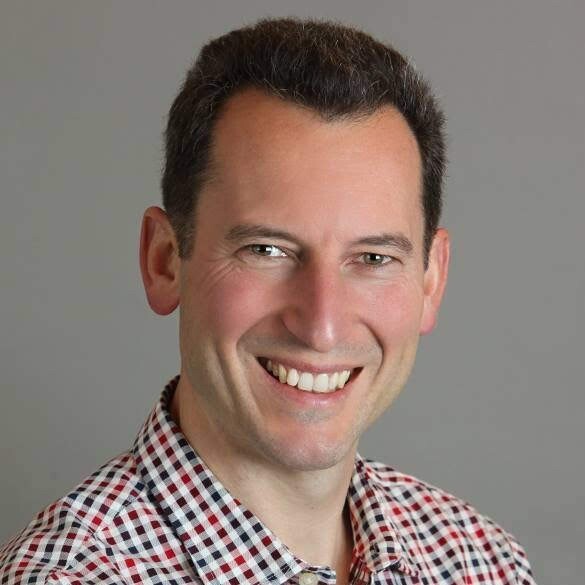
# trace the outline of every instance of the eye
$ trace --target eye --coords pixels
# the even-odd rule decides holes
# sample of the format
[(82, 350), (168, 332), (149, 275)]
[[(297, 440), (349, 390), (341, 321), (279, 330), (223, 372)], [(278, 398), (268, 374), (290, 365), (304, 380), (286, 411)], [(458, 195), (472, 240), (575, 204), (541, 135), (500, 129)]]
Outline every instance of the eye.
[(272, 244), (252, 244), (246, 247), (254, 254), (258, 256), (267, 257), (285, 257), (288, 255), (280, 248)]
[(392, 256), (369, 252), (361, 255), (361, 257), (366, 265), (374, 267), (378, 267), (394, 262), (395, 260)]

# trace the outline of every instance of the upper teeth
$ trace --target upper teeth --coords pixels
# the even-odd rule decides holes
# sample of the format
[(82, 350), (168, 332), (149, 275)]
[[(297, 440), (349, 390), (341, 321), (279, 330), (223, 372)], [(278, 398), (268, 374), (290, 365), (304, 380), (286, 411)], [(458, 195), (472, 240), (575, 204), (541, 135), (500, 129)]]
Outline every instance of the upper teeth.
[(300, 390), (319, 393), (328, 393), (343, 388), (350, 376), (351, 370), (345, 370), (329, 374), (325, 373), (313, 373), (300, 371), (294, 368), (287, 368), (281, 364), (268, 360), (265, 365), (265, 369), (278, 378), (281, 383), (286, 383), (291, 386), (299, 388)]

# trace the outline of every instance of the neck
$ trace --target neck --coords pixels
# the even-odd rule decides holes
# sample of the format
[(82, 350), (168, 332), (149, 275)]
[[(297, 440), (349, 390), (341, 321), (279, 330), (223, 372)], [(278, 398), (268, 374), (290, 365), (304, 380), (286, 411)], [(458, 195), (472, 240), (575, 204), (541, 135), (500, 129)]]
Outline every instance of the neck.
[(336, 570), (338, 584), (347, 583), (353, 545), (352, 533), (346, 504), (347, 491), (354, 468), (355, 449), (336, 465), (328, 469), (311, 471), (288, 469), (265, 460), (249, 457), (232, 449), (222, 438), (221, 433), (217, 433), (196, 415), (200, 411), (193, 402), (192, 393), (179, 384), (173, 399), (171, 414), (189, 442), (230, 493), (259, 518), (296, 556), (313, 565), (328, 566)]

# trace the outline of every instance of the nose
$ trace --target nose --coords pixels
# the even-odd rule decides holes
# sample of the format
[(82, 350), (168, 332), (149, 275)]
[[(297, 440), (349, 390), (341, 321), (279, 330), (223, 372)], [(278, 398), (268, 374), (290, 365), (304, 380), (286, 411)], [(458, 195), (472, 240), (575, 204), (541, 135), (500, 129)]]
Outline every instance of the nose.
[(351, 293), (338, 266), (325, 267), (314, 264), (302, 266), (291, 278), (287, 287), (286, 304), (281, 313), (282, 322), (289, 332), (302, 342), (305, 346), (317, 352), (324, 353), (329, 352), (342, 342), (347, 340), (351, 322)]

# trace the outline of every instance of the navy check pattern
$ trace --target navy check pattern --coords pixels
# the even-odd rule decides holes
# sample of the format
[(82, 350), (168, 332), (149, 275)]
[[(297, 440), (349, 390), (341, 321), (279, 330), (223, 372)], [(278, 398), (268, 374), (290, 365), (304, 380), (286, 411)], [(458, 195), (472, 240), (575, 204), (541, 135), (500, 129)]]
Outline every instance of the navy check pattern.
[[(322, 585), (334, 585), (335, 573), (328, 567), (311, 565), (298, 558), (224, 488), (191, 447), (169, 414), (170, 402), (179, 378), (175, 378), (167, 387), (139, 433), (132, 450), (111, 460), (67, 495), (40, 512), (22, 532), (0, 548), (0, 581), (1, 585), (32, 584), (102, 585), (259, 584), (299, 584), (309, 572)], [(358, 457), (347, 498), (354, 538), (351, 581), (354, 585), (381, 584), (445, 584), (535, 585), (526, 556), (514, 538), (465, 503), (432, 486), (380, 464)]]

